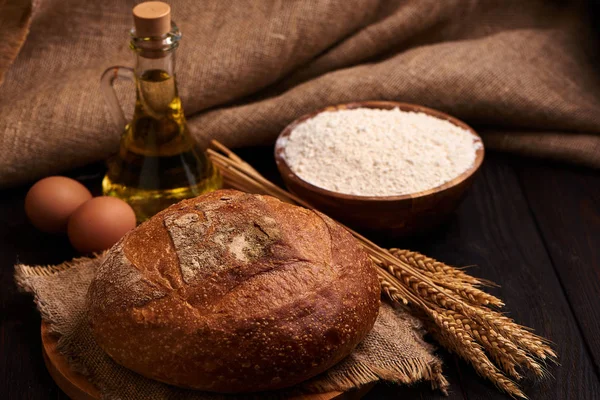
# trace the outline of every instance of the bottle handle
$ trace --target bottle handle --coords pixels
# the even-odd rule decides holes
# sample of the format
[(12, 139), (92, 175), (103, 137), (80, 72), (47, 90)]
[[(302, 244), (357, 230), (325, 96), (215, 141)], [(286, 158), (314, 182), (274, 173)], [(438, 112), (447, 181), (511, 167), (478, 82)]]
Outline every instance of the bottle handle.
[(101, 80), (101, 88), (104, 98), (114, 122), (118, 130), (122, 130), (127, 125), (127, 121), (114, 89), (114, 83), (118, 78), (122, 78), (133, 81), (135, 77), (134, 69), (122, 66), (109, 67), (102, 75)]

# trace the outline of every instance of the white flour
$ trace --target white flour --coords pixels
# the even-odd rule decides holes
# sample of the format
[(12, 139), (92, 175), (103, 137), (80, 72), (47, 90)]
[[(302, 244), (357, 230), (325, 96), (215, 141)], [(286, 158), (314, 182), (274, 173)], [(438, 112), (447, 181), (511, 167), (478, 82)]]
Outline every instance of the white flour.
[(362, 108), (321, 113), (299, 125), (292, 131), (288, 139), (278, 145), (285, 147), (284, 156), (292, 171), (304, 180), (318, 187), (345, 194), (369, 196), (388, 196), (408, 194), (428, 190), (443, 184), (458, 176), (473, 165), (476, 157), (476, 151), (481, 145), (470, 132), (451, 123), (422, 113)]

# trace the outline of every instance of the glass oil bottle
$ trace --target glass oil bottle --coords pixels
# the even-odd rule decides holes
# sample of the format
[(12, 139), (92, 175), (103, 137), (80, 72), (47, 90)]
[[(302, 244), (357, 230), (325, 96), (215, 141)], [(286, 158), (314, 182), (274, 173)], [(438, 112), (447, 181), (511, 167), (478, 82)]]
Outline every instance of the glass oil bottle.
[[(177, 90), (175, 75), (175, 52), (182, 35), (170, 18), (170, 6), (161, 2), (146, 2), (138, 5), (133, 10), (135, 27), (131, 32), (130, 48), (136, 52), (136, 64), (134, 69), (123, 67), (111, 67), (102, 76), (102, 87), (113, 118), (123, 132), (118, 153), (107, 161), (108, 170), (102, 184), (104, 195), (115, 196), (129, 203), (135, 211), (138, 223), (143, 221), (165, 208), (183, 199), (194, 197), (206, 192), (218, 189), (222, 186), (221, 176), (202, 149), (196, 143), (189, 131)], [(136, 85), (136, 101), (132, 120), (127, 124), (113, 88), (114, 81), (120, 77), (134, 80)]]

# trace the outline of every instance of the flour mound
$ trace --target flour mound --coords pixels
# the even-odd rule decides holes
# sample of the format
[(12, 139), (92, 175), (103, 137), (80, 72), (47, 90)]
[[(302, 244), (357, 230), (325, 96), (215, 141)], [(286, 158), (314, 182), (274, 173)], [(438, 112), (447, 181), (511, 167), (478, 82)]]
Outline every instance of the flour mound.
[(467, 130), (457, 126), (448, 121), (422, 113), (402, 111), (396, 108), (391, 110), (359, 108), (355, 109), (324, 112), (298, 125), (283, 144), (285, 149), (283, 154), (291, 170), (304, 180), (316, 186), (340, 193), (363, 196), (395, 196), (425, 191), (441, 185), (455, 178), (473, 166), (476, 158), (476, 150), (481, 147), (481, 142)]

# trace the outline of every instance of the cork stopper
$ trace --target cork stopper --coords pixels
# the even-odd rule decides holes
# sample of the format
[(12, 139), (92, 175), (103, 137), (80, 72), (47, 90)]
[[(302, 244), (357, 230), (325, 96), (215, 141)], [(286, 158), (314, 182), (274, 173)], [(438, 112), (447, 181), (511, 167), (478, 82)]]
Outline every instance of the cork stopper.
[(158, 37), (168, 33), (171, 29), (171, 10), (169, 5), (163, 2), (157, 1), (149, 1), (147, 2), (141, 3), (133, 8), (133, 13), (136, 35), (138, 37)]

